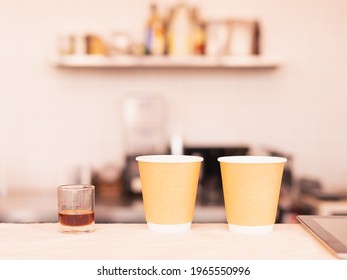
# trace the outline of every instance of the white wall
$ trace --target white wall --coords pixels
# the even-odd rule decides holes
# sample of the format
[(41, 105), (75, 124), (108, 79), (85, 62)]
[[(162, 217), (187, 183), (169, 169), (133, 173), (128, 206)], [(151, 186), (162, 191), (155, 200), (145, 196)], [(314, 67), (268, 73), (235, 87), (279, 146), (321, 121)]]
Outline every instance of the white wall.
[[(81, 71), (56, 69), (49, 64), (49, 57), (54, 53), (56, 35), (60, 33), (74, 31), (93, 31), (107, 33), (116, 30), (125, 30), (131, 32), (136, 40), (142, 40), (143, 25), (147, 15), (149, 1), (77, 0), (0, 0), (0, 146), (1, 158), (6, 169), (6, 180), (9, 189), (42, 189), (54, 188), (59, 184), (67, 182), (71, 167), (90, 162), (95, 168), (109, 162), (123, 165), (123, 150), (120, 108), (120, 102), (129, 92), (158, 92), (168, 100), (170, 107), (169, 131), (182, 133), (186, 142), (190, 144), (223, 144), (244, 143), (253, 146), (265, 145), (277, 148), (293, 155), (296, 175), (318, 176), (329, 188), (347, 184), (347, 124), (347, 94), (347, 2), (342, 0), (277, 1), (273, 0), (218, 0), (188, 1), (200, 4), (202, 15), (206, 18), (221, 18), (231, 16), (259, 17), (262, 21), (264, 30), (263, 47), (265, 54), (279, 56), (283, 62), (279, 69), (262, 71), (254, 70), (211, 71), (175, 70), (160, 71), (154, 70), (85, 70)], [(164, 8), (177, 1), (157, 1)]]

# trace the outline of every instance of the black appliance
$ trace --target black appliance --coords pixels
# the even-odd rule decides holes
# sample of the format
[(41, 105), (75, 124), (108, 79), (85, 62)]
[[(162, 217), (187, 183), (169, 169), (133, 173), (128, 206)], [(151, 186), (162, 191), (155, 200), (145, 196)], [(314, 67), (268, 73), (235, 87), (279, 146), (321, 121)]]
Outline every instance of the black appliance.
[(193, 146), (189, 147), (185, 146), (184, 149), (184, 155), (193, 155), (200, 156), (204, 158), (204, 160), (201, 167), (199, 185), (197, 197), (197, 203), (203, 205), (221, 205), (224, 203), (221, 176), (220, 165), (217, 159), (223, 156), (240, 156), (247, 155), (250, 147), (244, 146), (220, 147), (203, 147)]

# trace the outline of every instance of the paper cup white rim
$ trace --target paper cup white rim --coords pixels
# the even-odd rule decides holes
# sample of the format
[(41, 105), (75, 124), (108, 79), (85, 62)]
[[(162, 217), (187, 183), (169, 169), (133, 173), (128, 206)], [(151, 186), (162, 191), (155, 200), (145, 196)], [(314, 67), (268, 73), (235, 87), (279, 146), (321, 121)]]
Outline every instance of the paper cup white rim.
[(265, 234), (269, 233), (273, 231), (273, 225), (259, 226), (244, 226), (232, 224), (228, 224), (229, 229), (231, 232), (240, 233), (238, 234), (256, 235)]
[(183, 163), (202, 162), (203, 158), (198, 156), (182, 155), (143, 155), (145, 156), (140, 156), (136, 157), (136, 161), (144, 162), (159, 163)]
[(222, 156), (224, 157), (219, 157), (217, 161), (225, 163), (244, 164), (270, 164), (283, 163), (287, 162), (287, 159), (283, 157), (267, 156)]
[(191, 227), (191, 222), (182, 224), (156, 224), (147, 222), (147, 225), (150, 230), (155, 232), (164, 233), (177, 233), (189, 231)]

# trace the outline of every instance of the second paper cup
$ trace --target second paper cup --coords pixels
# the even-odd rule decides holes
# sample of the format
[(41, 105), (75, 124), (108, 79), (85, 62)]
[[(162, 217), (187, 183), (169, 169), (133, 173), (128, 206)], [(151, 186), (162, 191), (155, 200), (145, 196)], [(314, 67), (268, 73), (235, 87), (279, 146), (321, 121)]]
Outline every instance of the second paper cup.
[(227, 220), (230, 231), (247, 234), (259, 234), (271, 232), (275, 221), (277, 210), (282, 176), (286, 159), (281, 157), (259, 156), (229, 156), (218, 158), (221, 168), (222, 180)]
[(145, 213), (147, 224), (150, 230), (161, 232), (181, 232), (189, 230), (193, 219), (197, 190), (201, 163), (204, 158), (196, 156), (174, 155), (153, 155), (149, 156), (140, 156), (135, 159), (138, 161), (139, 167)]

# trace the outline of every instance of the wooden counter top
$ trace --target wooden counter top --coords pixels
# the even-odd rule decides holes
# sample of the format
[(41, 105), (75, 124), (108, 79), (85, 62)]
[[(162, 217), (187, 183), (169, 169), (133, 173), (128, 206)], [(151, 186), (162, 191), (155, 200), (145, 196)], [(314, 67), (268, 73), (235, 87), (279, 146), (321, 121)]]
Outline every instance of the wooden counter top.
[(104, 259), (121, 259), (128, 260), (137, 259), (141, 260), (150, 259), (241, 259), (289, 259), (293, 260), (310, 259), (336, 259), (329, 251), (300, 224), (276, 224), (272, 233), (258, 236), (247, 236), (229, 232), (226, 224), (193, 224), (190, 232), (175, 234), (161, 234), (148, 231), (146, 224), (97, 224), (94, 232), (86, 234), (63, 234), (58, 231), (58, 223), (28, 224), (19, 224), (1, 223), (0, 228), (0, 259), (82, 259), (89, 259), (93, 260)]

